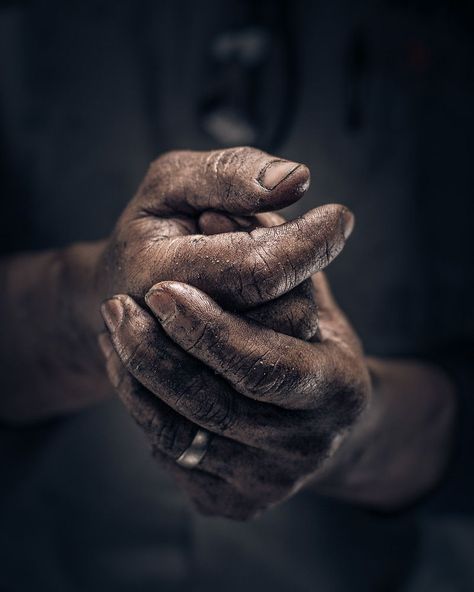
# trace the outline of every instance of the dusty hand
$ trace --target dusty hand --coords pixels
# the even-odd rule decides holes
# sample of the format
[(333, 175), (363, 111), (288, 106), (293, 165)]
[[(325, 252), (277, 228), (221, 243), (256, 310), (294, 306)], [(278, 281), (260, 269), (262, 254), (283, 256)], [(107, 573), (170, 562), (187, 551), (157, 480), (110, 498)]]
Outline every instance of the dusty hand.
[[(162, 280), (174, 280), (187, 283), (204, 290), (221, 305), (233, 310), (247, 310), (282, 296), (324, 267), (339, 253), (352, 226), (352, 216), (343, 206), (329, 205), (313, 210), (298, 220), (273, 228), (260, 228), (250, 232), (229, 232), (212, 236), (202, 235), (198, 222), (206, 223), (206, 217), (218, 211), (234, 215), (252, 215), (256, 212), (280, 208), (299, 199), (309, 185), (309, 173), (306, 167), (278, 159), (250, 147), (212, 152), (172, 152), (161, 157), (152, 165), (136, 196), (124, 212), (96, 267), (95, 283), (101, 299), (116, 293), (127, 293), (143, 304), (143, 297), (150, 286)], [(308, 336), (308, 327), (302, 327), (303, 332)]]
[[(202, 512), (240, 519), (254, 515), (263, 509), (287, 498), (326, 467), (370, 397), (370, 381), (359, 343), (350, 326), (333, 301), (323, 277), (319, 274), (316, 281), (316, 297), (320, 310), (320, 343), (306, 342), (272, 330), (224, 310), (214, 300), (193, 286), (175, 282), (161, 282), (147, 294), (146, 301), (155, 318), (128, 296), (119, 296), (107, 302), (103, 310), (111, 334), (100, 339), (106, 355), (109, 376), (129, 410), (148, 435), (154, 455), (173, 473)], [(213, 434), (208, 449), (198, 468), (190, 470), (179, 466), (175, 461), (190, 445), (199, 427)]]
[[(132, 223), (126, 211), (105, 258), (108, 270), (118, 268), (119, 278), (115, 285), (120, 285), (120, 278), (125, 278), (126, 289), (143, 303), (143, 286), (150, 282), (150, 270), (138, 265), (128, 241), (123, 241), (124, 249), (119, 258), (135, 266), (132, 274), (124, 266), (112, 263), (121, 232), (129, 233), (145, 245), (137, 251), (146, 253), (146, 260), (159, 261), (162, 265), (152, 265), (152, 279), (179, 279), (207, 289), (220, 303), (235, 309), (246, 309), (245, 315), (258, 323), (255, 328), (272, 327), (271, 335), (292, 335), (304, 339), (317, 338), (317, 314), (311, 281), (305, 278), (327, 264), (340, 250), (352, 226), (352, 216), (339, 206), (327, 206), (314, 211), (302, 219), (288, 224), (274, 214), (250, 215), (263, 200), (267, 209), (280, 206), (299, 197), (308, 183), (307, 171), (302, 170), (303, 179), (290, 180), (292, 175), (284, 177), (286, 195), (270, 195), (255, 181), (257, 168), (268, 167), (268, 156), (254, 150), (225, 151), (231, 162), (239, 157), (238, 173), (231, 171), (235, 204), (228, 198), (233, 196), (231, 189), (226, 191), (227, 200), (210, 204), (207, 198), (201, 209), (186, 216), (176, 214), (172, 220), (161, 212), (156, 204), (146, 223), (148, 234), (137, 233), (132, 209)], [(119, 349), (131, 368), (144, 368), (150, 361), (137, 347), (137, 332), (147, 334), (149, 353), (161, 357), (165, 368), (153, 366), (158, 380), (167, 380), (165, 374), (181, 376), (186, 372), (186, 382), (219, 381), (214, 372), (187, 356), (161, 333), (161, 342), (154, 342), (155, 329), (135, 316), (130, 336), (123, 334)], [(172, 204), (175, 210), (183, 205), (177, 196), (192, 193), (194, 200), (216, 183), (216, 167), (208, 168), (206, 181), (203, 165), (204, 155), (207, 161), (217, 158), (217, 154), (175, 153), (164, 157), (158, 169), (165, 167), (168, 175), (161, 176), (161, 189), (153, 185), (153, 198)], [(130, 393), (125, 398), (133, 413), (149, 433), (152, 440), (164, 439), (151, 423), (149, 414), (156, 415), (154, 407), (136, 415), (136, 407), (141, 407), (143, 402), (139, 395)], [(256, 503), (246, 501), (226, 515), (251, 514), (273, 501), (259, 495)], [(174, 179), (173, 173), (182, 183), (195, 181), (196, 175), (201, 175), (205, 189), (194, 186), (174, 192), (165, 183), (165, 179)], [(140, 201), (151, 191), (146, 180), (135, 201)], [(253, 194), (254, 203), (241, 204), (243, 191)], [(189, 164), (186, 175), (176, 164), (180, 158)], [(190, 241), (182, 230), (216, 236), (193, 236)], [(221, 378), (214, 390), (230, 389)], [(257, 406), (254, 411), (255, 418), (267, 409)], [(167, 158), (173, 163), (173, 171), (167, 170)], [(222, 513), (221, 509), (209, 507), (206, 511)], [(257, 224), (265, 227), (281, 225), (273, 229), (255, 228)], [(109, 368), (114, 358), (110, 348), (106, 348), (110, 355)], [(199, 398), (206, 396), (207, 388), (203, 387)], [(222, 213), (208, 209), (213, 206), (221, 208)], [(173, 412), (163, 404), (163, 413)], [(128, 298), (130, 305), (137, 308), (137, 304)], [(151, 391), (160, 392), (158, 383)], [(172, 233), (185, 239), (177, 241)], [(293, 474), (288, 481), (295, 486)], [(193, 484), (198, 473), (193, 470)], [(158, 349), (153, 353), (151, 343)], [(173, 462), (172, 471), (178, 467)], [(188, 427), (196, 428), (187, 421)], [(132, 276), (133, 285), (128, 285)]]

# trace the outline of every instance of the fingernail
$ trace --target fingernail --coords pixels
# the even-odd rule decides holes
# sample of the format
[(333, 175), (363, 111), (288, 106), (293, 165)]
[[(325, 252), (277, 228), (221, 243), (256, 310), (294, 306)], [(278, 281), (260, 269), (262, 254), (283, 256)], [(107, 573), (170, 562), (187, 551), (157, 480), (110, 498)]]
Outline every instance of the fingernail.
[(109, 330), (113, 333), (120, 325), (122, 321), (123, 315), (123, 305), (121, 301), (117, 298), (111, 298), (103, 303), (101, 307), (101, 312), (105, 322)]
[(109, 337), (106, 333), (101, 333), (98, 337), (98, 343), (101, 350), (106, 360), (108, 360), (113, 350), (113, 346), (111, 341)]
[(176, 303), (172, 296), (165, 290), (155, 288), (147, 293), (145, 297), (146, 302), (161, 322), (165, 322), (167, 321), (176, 314)]
[(276, 160), (269, 163), (263, 168), (258, 177), (257, 180), (261, 186), (268, 190), (273, 190), (283, 181), (287, 178), (297, 169), (301, 166), (300, 164), (284, 160)]
[(341, 214), (341, 221), (344, 237), (346, 240), (351, 234), (353, 230), (354, 226), (355, 219), (353, 214), (348, 210), (344, 209)]

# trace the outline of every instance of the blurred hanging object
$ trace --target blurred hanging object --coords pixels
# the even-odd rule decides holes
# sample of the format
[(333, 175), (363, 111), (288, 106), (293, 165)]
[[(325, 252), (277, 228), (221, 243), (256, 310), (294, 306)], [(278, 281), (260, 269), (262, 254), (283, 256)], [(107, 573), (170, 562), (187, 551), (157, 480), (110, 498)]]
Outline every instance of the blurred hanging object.
[(203, 77), (204, 87), (197, 111), (198, 123), (202, 130), (221, 146), (249, 144), (271, 151), (281, 146), (292, 123), (298, 84), (298, 63), (290, 18), (287, 9), (287, 2), (272, 2), (270, 11), (267, 2), (248, 2), (246, 22), (217, 35), (210, 43), (206, 72)]

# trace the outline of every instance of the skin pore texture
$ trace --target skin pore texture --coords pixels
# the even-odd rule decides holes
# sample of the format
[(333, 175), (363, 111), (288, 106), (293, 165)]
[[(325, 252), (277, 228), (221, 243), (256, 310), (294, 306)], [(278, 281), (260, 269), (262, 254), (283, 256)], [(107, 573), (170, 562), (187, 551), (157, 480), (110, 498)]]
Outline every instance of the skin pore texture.
[[(148, 437), (153, 454), (162, 468), (172, 473), (201, 512), (238, 519), (249, 518), (306, 487), (316, 492), (383, 509), (397, 508), (424, 494), (438, 482), (449, 456), (455, 405), (453, 387), (440, 369), (417, 362), (366, 358), (358, 337), (333, 299), (322, 271), (342, 250), (353, 226), (353, 216), (344, 206), (326, 205), (288, 223), (272, 212), (297, 201), (309, 187), (309, 169), (248, 147), (210, 152), (169, 152), (153, 163), (137, 193), (119, 219), (111, 238), (95, 243), (77, 244), (63, 250), (5, 257), (0, 263), (2, 332), (0, 344), (2, 358), (0, 416), (5, 423), (25, 424), (74, 411), (109, 397), (114, 389)], [(175, 464), (200, 427), (212, 433), (208, 452), (197, 469), (189, 470)], [(106, 366), (96, 343), (98, 335)]]

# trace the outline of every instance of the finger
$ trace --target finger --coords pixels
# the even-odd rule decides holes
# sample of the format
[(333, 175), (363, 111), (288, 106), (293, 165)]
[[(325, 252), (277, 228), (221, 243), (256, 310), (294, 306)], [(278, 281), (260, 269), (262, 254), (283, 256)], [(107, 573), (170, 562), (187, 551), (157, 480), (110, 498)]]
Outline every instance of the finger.
[(220, 212), (214, 211), (205, 211), (200, 216), (198, 220), (198, 226), (201, 232), (207, 235), (220, 234), (228, 232), (245, 231), (249, 232), (259, 226), (268, 227), (278, 226), (286, 221), (283, 217), (275, 212), (268, 212), (257, 214), (253, 216), (234, 216)]
[[(254, 308), (248, 310), (244, 316), (278, 332), (293, 336), (304, 340), (308, 340), (318, 335), (318, 308), (315, 301), (312, 280), (308, 279), (283, 296)], [(263, 213), (250, 217), (239, 217), (217, 212), (208, 211), (202, 214), (199, 219), (198, 224), (202, 232), (206, 234), (216, 234), (241, 230), (249, 231), (259, 226), (270, 227), (280, 225), (286, 221), (283, 217), (275, 213)]]
[[(146, 302), (157, 317), (166, 333), (182, 348), (196, 358), (202, 361), (230, 383), (234, 389), (249, 398), (291, 409), (315, 409), (327, 404), (327, 393), (337, 392), (337, 385), (345, 385), (344, 365), (339, 367), (336, 348), (330, 343), (317, 346), (276, 332), (251, 322), (239, 316), (226, 312), (205, 294), (193, 287), (175, 282), (164, 282), (152, 288), (146, 297)], [(344, 396), (342, 391), (337, 395)]]
[[(218, 437), (211, 439), (209, 449), (198, 468), (191, 470), (180, 467), (176, 461), (191, 444), (198, 427), (177, 414), (146, 390), (124, 367), (108, 335), (100, 335), (99, 342), (107, 360), (106, 365), (108, 375), (120, 398), (134, 420), (144, 431), (149, 441), (153, 455), (188, 494), (199, 511), (209, 515), (218, 515), (238, 519), (245, 519), (255, 514), (258, 507), (251, 503), (249, 497), (236, 489), (232, 483), (238, 481), (238, 471), (234, 468), (242, 463), (241, 450), (235, 447), (242, 446)], [(227, 455), (227, 460), (234, 458), (234, 462), (228, 463), (223, 455)], [(235, 458), (240, 458), (236, 464)]]
[(199, 428), (185, 417), (181, 416), (146, 389), (127, 369), (115, 349), (112, 341), (107, 333), (100, 337), (100, 344), (106, 358), (106, 365), (107, 373), (121, 400), (135, 421), (145, 432), (150, 442), (153, 452), (158, 451), (175, 461), (189, 448), (196, 433)]
[(264, 213), (259, 213), (255, 215), (255, 219), (256, 218), (260, 226), (267, 227), (271, 227), (278, 226), (285, 223), (286, 219), (280, 214), (276, 212), (266, 212)]
[(306, 341), (310, 340), (319, 341), (319, 314), (317, 302), (314, 296), (313, 284), (310, 279), (304, 281), (289, 292), (275, 299), (245, 311), (244, 316), (251, 320), (277, 332)]
[(177, 238), (171, 241), (150, 244), (149, 259), (157, 262), (144, 268), (141, 285), (150, 286), (160, 281), (171, 279), (193, 285), (207, 292), (223, 306), (238, 309), (247, 309), (275, 299), (291, 290), (313, 274), (327, 266), (341, 252), (353, 226), (353, 216), (345, 207), (338, 205), (326, 205), (310, 211), (302, 217), (279, 226), (270, 228), (257, 228), (249, 233), (239, 232), (210, 236), (197, 235)]
[(235, 216), (215, 211), (205, 211), (200, 216), (198, 220), (198, 228), (201, 233), (207, 235), (213, 235), (231, 232), (246, 231), (252, 230), (259, 225), (256, 216), (250, 216), (246, 217), (242, 216)]
[(138, 208), (152, 214), (161, 215), (181, 213), (192, 214), (211, 209), (242, 215), (247, 215), (261, 211), (279, 209), (297, 201), (309, 187), (310, 175), (306, 166), (278, 158), (248, 146), (208, 152), (176, 151), (167, 153), (156, 160), (151, 166), (137, 195), (136, 202)]
[[(170, 340), (153, 317), (129, 297), (120, 295), (105, 302), (101, 308), (114, 348), (126, 370), (160, 401), (191, 422), (209, 431), (257, 448), (274, 450), (277, 445), (284, 446), (295, 430), (295, 425), (304, 425), (312, 420), (298, 414), (291, 414), (274, 406), (270, 406), (239, 396), (229, 384), (200, 362), (185, 352)], [(119, 373), (113, 383), (117, 389), (123, 376)]]
[(363, 357), (363, 348), (356, 332), (347, 318), (336, 302), (333, 296), (325, 274), (321, 272), (314, 275), (312, 279), (315, 300), (318, 304), (318, 330), (314, 337), (310, 338), (311, 341), (336, 341), (347, 346), (350, 351), (358, 352)]
[[(126, 370), (114, 348), (109, 336), (103, 333), (99, 338), (100, 344), (106, 358), (106, 366), (109, 377), (115, 387), (120, 398), (134, 420), (144, 430), (150, 443), (153, 455), (169, 461), (167, 466), (174, 472), (183, 470), (175, 463), (185, 451), (189, 449), (199, 428), (194, 424), (178, 414), (151, 394)], [(231, 440), (214, 434), (209, 440), (206, 453), (199, 463), (197, 471), (211, 474), (230, 484), (237, 490), (248, 495), (253, 494), (260, 499), (269, 502), (283, 499), (293, 488), (296, 476), (301, 472), (302, 467), (296, 467), (294, 457), (275, 459), (275, 455)], [(192, 477), (188, 468), (186, 477)], [(195, 468), (191, 472), (195, 476)]]

